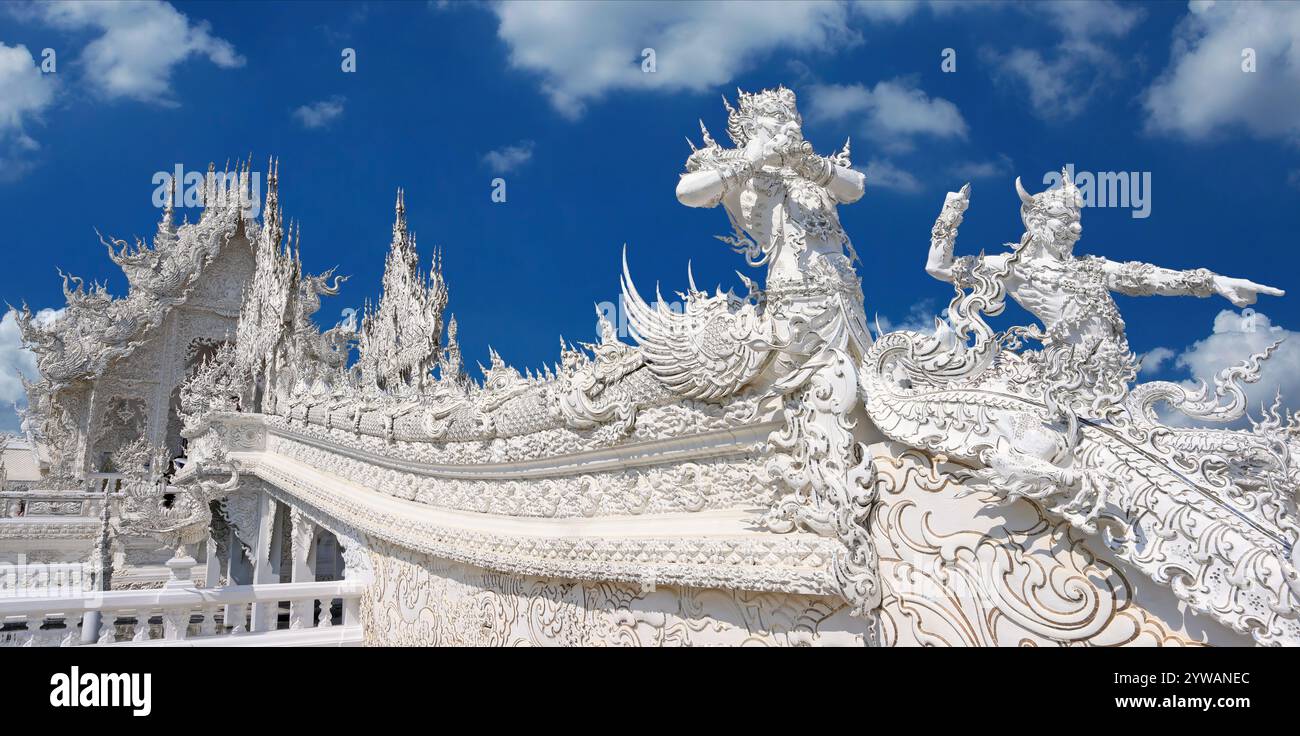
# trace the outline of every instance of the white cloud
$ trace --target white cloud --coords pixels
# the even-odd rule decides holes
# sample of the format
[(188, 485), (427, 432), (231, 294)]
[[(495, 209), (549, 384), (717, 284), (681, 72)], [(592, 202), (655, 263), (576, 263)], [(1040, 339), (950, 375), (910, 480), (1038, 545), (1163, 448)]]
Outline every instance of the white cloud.
[(347, 98), (340, 96), (334, 96), (329, 99), (319, 101), (298, 107), (293, 112), (293, 116), (306, 128), (313, 129), (325, 127), (343, 114)]
[[(571, 118), (581, 116), (588, 102), (616, 90), (711, 91), (720, 88), (775, 49), (827, 51), (857, 42), (860, 36), (848, 26), (849, 8), (845, 3), (822, 1), (812, 2), (634, 2), (602, 3), (574, 2), (502, 2), (490, 6), (499, 21), (498, 35), (508, 47), (511, 66), (539, 75), (543, 91), (558, 111)], [(656, 72), (642, 72), (642, 49), (655, 50)]]
[[(1008, 6), (1007, 0), (851, 0), (850, 4), (853, 14), (877, 23), (900, 23), (916, 14), (924, 8), (937, 17), (942, 17), (971, 10), (1000, 8)], [(1042, 6), (1042, 0), (1036, 0), (1031, 4)]]
[[(711, 91), (727, 84), (772, 52), (831, 52), (861, 43), (868, 28), (900, 25), (924, 9), (936, 17), (962, 12), (1014, 12), (1040, 19), (1058, 32), (1060, 43), (1048, 58), (1024, 49), (1014, 49), (1008, 54), (985, 52), (1004, 78), (1033, 90), (1036, 108), (1046, 117), (1076, 116), (1093, 92), (1118, 75), (1120, 67), (1099, 44), (1129, 33), (1145, 17), (1145, 10), (1110, 0), (1019, 3), (923, 0), (814, 0), (793, 3), (733, 1), (585, 3), (505, 0), (488, 6), (499, 20), (498, 35), (508, 48), (512, 67), (539, 75), (542, 89), (556, 109), (570, 118), (581, 116), (588, 102), (618, 90)], [(656, 72), (642, 72), (642, 49), (655, 50)], [(952, 113), (932, 104), (930, 112), (941, 112), (937, 126), (954, 125)], [(901, 114), (921, 108), (920, 101), (900, 97)]]
[(1004, 176), (1009, 176), (1014, 169), (1013, 161), (1004, 154), (999, 154), (998, 158), (984, 161), (965, 161), (955, 164), (950, 171), (955, 178), (969, 181)]
[(22, 128), (24, 118), (37, 114), (51, 103), (54, 93), (53, 80), (42, 74), (31, 52), (24, 45), (8, 46), (0, 41), (0, 130)]
[(866, 186), (870, 188), (875, 187), (909, 193), (919, 192), (922, 188), (920, 181), (909, 172), (899, 168), (888, 160), (872, 159), (862, 171), (866, 178)]
[(997, 78), (1011, 83), (1028, 94), (1031, 107), (1040, 118), (1072, 118), (1081, 111), (1085, 101), (1082, 96), (1076, 93), (1067, 77), (1071, 60), (1059, 57), (1054, 63), (1048, 62), (1038, 50), (1019, 48), (1004, 54), (992, 52), (987, 55), (988, 60), (993, 62)]
[(38, 117), (54, 100), (55, 82), (49, 75), (42, 74), (35, 59), (24, 45), (8, 46), (0, 41), (0, 179), (15, 179), (31, 167), (30, 155), (39, 148), (39, 144), (27, 133), (25, 123)]
[[(1174, 368), (1187, 373), (1193, 379), (1185, 383), (1190, 387), (1196, 379), (1213, 386), (1213, 377), (1223, 369), (1240, 363), (1253, 354), (1261, 352), (1274, 341), (1283, 340), (1276, 352), (1262, 365), (1260, 381), (1245, 386), (1251, 412), (1258, 417), (1261, 403), (1271, 405), (1277, 392), (1281, 392), (1283, 405), (1293, 409), (1300, 408), (1300, 333), (1274, 324), (1267, 315), (1259, 312), (1242, 312), (1226, 309), (1217, 314), (1210, 335), (1179, 351), (1173, 362)], [(1166, 348), (1157, 348), (1148, 354), (1172, 355), (1175, 351)], [(1170, 418), (1177, 422), (1178, 414)]]
[(1139, 356), (1141, 374), (1153, 374), (1158, 373), (1178, 355), (1174, 350), (1166, 347), (1157, 347)]
[(1142, 9), (1129, 4), (1122, 4), (1113, 0), (1092, 0), (1088, 2), (1060, 1), (1047, 3), (1032, 3), (1024, 8), (1027, 12), (1042, 15), (1066, 37), (1078, 39), (1095, 39), (1103, 37), (1122, 37), (1134, 28), (1146, 15)]
[(1030, 3), (1013, 7), (1045, 20), (1061, 34), (1061, 41), (1046, 51), (1017, 47), (1004, 52), (986, 48), (980, 56), (993, 67), (995, 79), (1028, 96), (1032, 111), (1038, 118), (1055, 121), (1072, 119), (1083, 112), (1094, 94), (1122, 75), (1125, 68), (1105, 46), (1104, 42), (1127, 35), (1145, 16), (1144, 10), (1109, 0), (1097, 0), (1090, 2)]
[(877, 22), (899, 22), (910, 17), (922, 7), (920, 0), (855, 0), (852, 4), (852, 10), (856, 14)]
[[(19, 421), (15, 410), (26, 405), (26, 396), (22, 386), (22, 377), (33, 380), (38, 376), (35, 354), (23, 346), (14, 309), (9, 309), (0, 320), (0, 430), (17, 431)], [(63, 309), (41, 309), (34, 317), (36, 324), (45, 327), (63, 314)]]
[(483, 161), (494, 173), (506, 173), (514, 170), (526, 163), (532, 158), (534, 149), (534, 142), (527, 140), (517, 144), (490, 151), (483, 156)]
[[(1193, 139), (1203, 139), (1223, 128), (1241, 128), (1261, 138), (1274, 138), (1300, 143), (1300, 4), (1284, 2), (1270, 3), (1219, 2), (1215, 3), (1190, 3), (1190, 12), (1175, 29), (1170, 65), (1146, 92), (1143, 101), (1147, 116), (1148, 131), (1180, 134)], [(1254, 49), (1257, 72), (1243, 72), (1243, 50)]]
[(924, 136), (943, 139), (965, 139), (969, 128), (955, 104), (942, 98), (931, 98), (923, 91), (900, 79), (878, 82), (872, 89), (860, 84), (846, 85), (824, 84), (813, 85), (809, 90), (806, 117), (812, 120), (830, 122), (851, 118), (859, 120), (863, 134), (896, 150), (909, 150), (913, 137)]
[(940, 311), (938, 301), (934, 298), (925, 298), (909, 307), (907, 314), (896, 322), (880, 314), (873, 315), (871, 327), (872, 331), (877, 337), (888, 332), (905, 330), (919, 332), (926, 334), (934, 334), (936, 329), (935, 320), (940, 314), (946, 314), (946, 306)]
[(206, 22), (191, 23), (188, 17), (167, 3), (154, 0), (113, 3), (68, 0), (64, 2), (36, 4), (9, 9), (16, 15), (41, 21), (51, 26), (68, 31), (98, 30), (101, 34), (82, 49), (79, 61), (83, 74), (99, 95), (107, 99), (123, 97), (166, 105), (176, 105), (171, 95), (170, 80), (174, 67), (192, 57), (204, 58), (222, 68), (238, 67), (245, 63), (229, 42), (212, 35)]
[(1063, 42), (1045, 54), (1039, 50), (1018, 48), (1005, 53), (986, 51), (981, 55), (993, 66), (995, 79), (1028, 96), (1031, 109), (1036, 116), (1044, 120), (1056, 121), (1073, 119), (1085, 110), (1094, 94), (1120, 75), (1122, 67), (1103, 47), (1088, 40), (1071, 39)]

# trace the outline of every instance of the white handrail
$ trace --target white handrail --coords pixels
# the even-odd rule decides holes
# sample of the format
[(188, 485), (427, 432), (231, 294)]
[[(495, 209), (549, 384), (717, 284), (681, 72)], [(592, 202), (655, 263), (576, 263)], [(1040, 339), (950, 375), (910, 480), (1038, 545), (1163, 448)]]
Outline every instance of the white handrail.
[[(97, 643), (103, 645), (158, 645), (161, 640), (176, 646), (188, 641), (201, 646), (221, 646), (221, 638), (252, 637), (265, 644), (306, 645), (359, 643), (361, 634), (360, 599), (368, 584), (364, 581), (348, 579), (339, 581), (243, 585), (207, 589), (185, 586), (133, 591), (88, 592), (72, 597), (0, 598), (0, 624), (22, 624), (0, 633), (0, 644), (19, 645), (61, 644), (74, 646), (81, 641), (83, 622), (100, 622)], [(289, 630), (278, 629), (275, 611), (279, 603), (306, 604), (306, 615), (291, 612)], [(343, 625), (335, 627), (331, 610), (334, 600), (342, 600)], [(118, 618), (127, 619), (129, 641), (119, 641)], [(155, 637), (154, 618), (162, 621), (163, 639)], [(320, 620), (314, 623), (312, 612), (317, 600), (321, 608)], [(254, 616), (250, 620), (247, 616), (251, 604), (263, 604), (253, 608)], [(198, 625), (198, 636), (190, 636), (190, 628)], [(59, 623), (59, 628), (44, 628), (47, 623)], [(84, 633), (94, 638), (94, 628)], [(342, 631), (328, 633), (332, 627)]]
[[(103, 500), (105, 496), (104, 492), (69, 490), (48, 490), (32, 489), (30, 490), (10, 490), (0, 491), (0, 498), (9, 499), (21, 499), (41, 501), (46, 500)], [(125, 498), (125, 494), (119, 491), (107, 495), (112, 500), (119, 500)]]
[(219, 588), (165, 588), (129, 591), (92, 592), (80, 597), (47, 597), (8, 599), (0, 598), (0, 619), (19, 616), (49, 615), (124, 610), (193, 607), (233, 604), (266, 603), (308, 598), (349, 598), (361, 595), (367, 587), (364, 583), (354, 580), (226, 586)]

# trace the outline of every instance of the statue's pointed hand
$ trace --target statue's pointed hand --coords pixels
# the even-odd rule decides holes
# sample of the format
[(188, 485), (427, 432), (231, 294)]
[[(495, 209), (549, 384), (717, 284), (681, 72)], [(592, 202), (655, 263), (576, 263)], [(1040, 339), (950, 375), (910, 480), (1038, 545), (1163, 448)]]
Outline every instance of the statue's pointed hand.
[(1243, 307), (1255, 303), (1258, 295), (1263, 294), (1271, 296), (1282, 296), (1286, 293), (1280, 289), (1255, 283), (1246, 279), (1242, 279), (1220, 276), (1215, 279), (1215, 288), (1217, 293), (1227, 299), (1237, 307)]

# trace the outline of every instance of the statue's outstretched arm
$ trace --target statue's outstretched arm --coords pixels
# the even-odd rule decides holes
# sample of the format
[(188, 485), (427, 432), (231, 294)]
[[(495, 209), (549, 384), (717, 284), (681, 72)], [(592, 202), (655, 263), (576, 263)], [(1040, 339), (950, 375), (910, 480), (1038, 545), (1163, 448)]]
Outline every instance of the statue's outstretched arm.
[(969, 203), (970, 186), (968, 182), (959, 192), (949, 192), (939, 215), (932, 229), (931, 243), (926, 268), (927, 273), (942, 281), (953, 282), (956, 277), (954, 251), (957, 232)]
[(1105, 260), (1104, 267), (1109, 286), (1112, 290), (1131, 296), (1161, 295), (1166, 296), (1187, 295), (1201, 297), (1216, 295), (1222, 296), (1239, 308), (1254, 303), (1259, 294), (1281, 296), (1285, 294), (1283, 290), (1242, 279), (1222, 276), (1203, 268), (1183, 271), (1163, 268), (1146, 263), (1135, 261), (1121, 263)]
[(720, 202), (727, 190), (725, 178), (720, 171), (715, 169), (706, 169), (701, 171), (690, 172), (682, 175), (676, 189), (676, 196), (681, 203), (690, 207), (714, 207)]
[(824, 157), (817, 157), (829, 167), (832, 175), (827, 188), (835, 199), (841, 204), (852, 204), (862, 197), (865, 191), (865, 175), (857, 170), (839, 165), (833, 161)]

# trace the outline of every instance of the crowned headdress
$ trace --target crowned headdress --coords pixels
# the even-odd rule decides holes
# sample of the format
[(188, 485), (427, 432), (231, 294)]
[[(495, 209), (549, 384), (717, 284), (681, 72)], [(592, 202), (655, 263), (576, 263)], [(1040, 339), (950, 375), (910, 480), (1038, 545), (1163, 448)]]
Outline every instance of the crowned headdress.
[(734, 144), (738, 147), (742, 147), (748, 143), (756, 118), (762, 116), (794, 121), (801, 124), (802, 121), (797, 109), (795, 92), (783, 86), (773, 89), (769, 89), (754, 93), (748, 93), (737, 88), (737, 108), (733, 108), (724, 95), (723, 101), (728, 113), (727, 131)]

